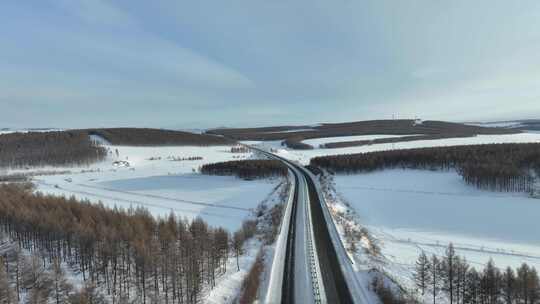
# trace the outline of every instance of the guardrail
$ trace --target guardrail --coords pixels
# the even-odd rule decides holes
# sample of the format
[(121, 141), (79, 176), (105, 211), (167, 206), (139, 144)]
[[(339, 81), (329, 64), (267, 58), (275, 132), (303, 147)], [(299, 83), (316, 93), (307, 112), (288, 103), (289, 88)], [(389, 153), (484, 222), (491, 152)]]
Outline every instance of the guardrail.
[(289, 168), (289, 176), (292, 181), (289, 196), (286, 207), (276, 244), (274, 252), (273, 260), (268, 287), (264, 303), (273, 304), (281, 303), (282, 297), (283, 278), (284, 276), (288, 234), (290, 226), (294, 195), (296, 188), (295, 176)]
[(304, 197), (306, 198), (305, 206), (306, 212), (308, 219), (308, 224), (307, 245), (311, 280), (313, 288), (313, 294), (314, 302), (318, 304), (322, 304), (327, 303), (324, 288), (324, 284), (322, 280), (321, 269), (319, 263), (318, 264), (317, 246), (314, 240), (313, 220), (312, 219), (311, 206), (309, 193), (307, 185), (307, 181), (305, 181), (305, 177), (302, 175), (306, 186), (304, 187), (305, 193)]
[(320, 184), (314, 175), (306, 169), (305, 171), (315, 184), (315, 188), (322, 208), (324, 217), (329, 231), (332, 242), (336, 252), (341, 269), (353, 301), (355, 303), (369, 303), (369, 298), (366, 294), (365, 288), (358, 280), (354, 273), (353, 262), (350, 258), (342, 241), (336, 226), (333, 220), (327, 205), (323, 196), (319, 190), (321, 188)]
[(305, 170), (288, 160), (263, 150), (245, 145), (248, 147), (274, 159), (280, 160), (288, 166), (290, 175), (296, 179), (293, 185), (298, 184), (300, 189), (293, 188), (290, 193), (284, 218), (276, 244), (270, 277), (270, 281), (264, 303), (271, 304), (282, 303), (284, 277), (285, 271), (285, 261), (290, 224), (296, 222), (291, 218), (292, 210), (294, 203), (294, 192), (303, 189), (304, 207), (304, 214), (307, 220), (307, 231), (305, 248), (307, 251), (309, 277), (312, 287), (313, 299), (316, 304), (326, 304), (327, 302), (325, 290), (320, 268), (317, 247), (315, 241), (311, 208), (310, 198), (307, 181), (303, 173)]

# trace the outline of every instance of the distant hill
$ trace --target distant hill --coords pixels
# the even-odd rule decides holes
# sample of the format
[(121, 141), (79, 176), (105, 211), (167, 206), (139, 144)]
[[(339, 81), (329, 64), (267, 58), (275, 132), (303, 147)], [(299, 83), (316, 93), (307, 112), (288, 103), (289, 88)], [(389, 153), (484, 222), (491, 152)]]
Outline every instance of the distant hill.
[(159, 129), (129, 128), (104, 128), (102, 129), (85, 129), (58, 131), (50, 131), (46, 130), (10, 132), (0, 133), (0, 168), (22, 168), (28, 166), (56, 166), (85, 165), (99, 161), (106, 157), (106, 150), (102, 147), (102, 143), (91, 140), (91, 136), (95, 135), (105, 139), (108, 144), (130, 146), (208, 146), (229, 144), (231, 141), (220, 136)]
[(529, 130), (540, 131), (540, 119), (526, 119), (524, 120), (501, 121), (490, 122), (476, 123), (470, 123), (473, 125), (485, 127), (496, 127), (510, 129), (525, 130)]
[(142, 146), (203, 146), (222, 145), (231, 143), (231, 141), (220, 136), (208, 134), (201, 134), (179, 131), (161, 129), (139, 128), (103, 128), (101, 129), (85, 129), (76, 131), (85, 133), (89, 135), (96, 135), (105, 139), (113, 145)]
[(309, 149), (308, 145), (301, 143), (302, 140), (318, 138), (382, 134), (391, 135), (419, 135), (426, 136), (426, 139), (453, 137), (467, 137), (482, 134), (509, 134), (522, 132), (519, 130), (500, 127), (487, 127), (476, 125), (439, 121), (404, 120), (374, 120), (353, 122), (337, 123), (327, 123), (312, 125), (288, 126), (279, 126), (256, 128), (235, 128), (215, 129), (207, 131), (207, 134), (211, 134), (220, 135), (237, 140), (282, 140), (288, 146), (292, 148), (303, 149)]

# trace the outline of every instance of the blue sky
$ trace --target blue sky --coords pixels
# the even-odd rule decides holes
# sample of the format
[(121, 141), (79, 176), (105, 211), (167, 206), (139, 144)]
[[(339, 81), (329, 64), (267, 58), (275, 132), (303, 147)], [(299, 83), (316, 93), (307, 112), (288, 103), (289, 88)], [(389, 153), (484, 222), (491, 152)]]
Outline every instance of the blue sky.
[(446, 1), (274, 0), (183, 1), (101, 0), (4, 0), (0, 6), (0, 127), (57, 127), (144, 126), (185, 128), (327, 122), (397, 117), (416, 117), (452, 120), (496, 120), (522, 118), (540, 118), (540, 1)]

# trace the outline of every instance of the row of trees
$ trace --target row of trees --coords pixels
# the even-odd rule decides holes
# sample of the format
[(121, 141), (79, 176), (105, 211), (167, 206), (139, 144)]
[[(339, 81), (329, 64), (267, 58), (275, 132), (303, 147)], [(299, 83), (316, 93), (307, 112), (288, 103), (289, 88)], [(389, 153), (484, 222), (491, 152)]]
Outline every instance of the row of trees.
[(247, 153), (251, 152), (251, 149), (245, 146), (239, 145), (237, 146), (235, 146), (231, 147), (230, 152), (233, 153)]
[[(119, 210), (69, 199), (32, 193), (30, 185), (0, 184), (0, 230), (26, 252), (39, 253), (41, 265), (67, 264), (77, 271), (88, 284), (98, 286), (116, 303), (126, 299), (134, 300), (138, 303), (160, 302), (167, 303), (198, 303), (203, 286), (213, 287), (217, 276), (225, 272), (230, 253), (240, 255), (244, 241), (256, 232), (256, 223), (246, 222), (243, 228), (232, 237), (223, 229), (210, 227), (200, 218), (190, 222), (171, 215), (166, 218), (154, 218), (144, 209)], [(25, 283), (20, 275), (22, 267), (17, 260), (11, 259), (5, 267), (9, 283), (16, 295), (21, 295), (25, 288), (37, 288), (33, 285)]]
[(28, 133), (13, 133), (0, 135), (0, 167), (19, 168), (30, 166), (42, 166), (87, 165), (101, 160), (105, 158), (107, 154), (106, 150), (90, 140), (87, 135), (77, 132), (30, 132)]
[(236, 161), (231, 161), (207, 164), (203, 165), (200, 170), (202, 174), (215, 175), (231, 175), (246, 179), (265, 178), (275, 176), (285, 176), (289, 173), (287, 167), (281, 162), (277, 160), (240, 160)]
[(532, 143), (530, 144), (501, 144), (443, 147), (384, 151), (367, 153), (318, 157), (312, 159), (311, 164), (336, 172), (352, 173), (357, 172), (367, 172), (375, 170), (390, 168), (437, 169), (456, 169), (466, 183), (481, 188), (500, 191), (531, 191), (535, 175), (540, 174), (540, 144)]
[(459, 134), (451, 133), (447, 134), (423, 135), (413, 135), (397, 137), (378, 138), (370, 140), (345, 141), (337, 142), (332, 142), (320, 145), (321, 148), (341, 148), (359, 146), (376, 144), (391, 143), (406, 142), (422, 140), (431, 140), (448, 138), (467, 137), (471, 137), (475, 135), (471, 133), (467, 134)]
[(444, 257), (439, 258), (435, 255), (428, 257), (424, 252), (420, 255), (416, 263), (414, 278), (419, 292), (424, 296), (431, 297), (436, 304), (440, 294), (445, 295), (447, 300), (450, 304), (497, 304), (501, 303), (510, 304), (535, 304), (540, 303), (540, 281), (536, 269), (524, 264), (516, 270), (509, 267), (502, 273), (496, 266), (493, 261), (489, 261), (485, 268), (481, 270), (477, 270), (468, 263), (466, 259), (456, 254), (454, 247), (450, 244)]
[(283, 145), (291, 149), (300, 150), (309, 150), (314, 149), (314, 147), (301, 141), (305, 139), (301, 137), (295, 138), (297, 137), (292, 137), (294, 138), (288, 138), (283, 141), (282, 144)]

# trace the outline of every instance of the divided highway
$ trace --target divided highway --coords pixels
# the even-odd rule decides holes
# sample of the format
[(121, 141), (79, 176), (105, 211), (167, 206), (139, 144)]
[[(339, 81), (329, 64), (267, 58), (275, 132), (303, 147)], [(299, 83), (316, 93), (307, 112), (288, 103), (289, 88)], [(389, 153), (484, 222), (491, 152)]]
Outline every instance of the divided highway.
[(355, 303), (360, 304), (369, 303), (360, 285), (354, 276), (351, 263), (342, 244), (327, 207), (322, 203), (322, 199), (313, 175), (305, 168), (278, 156), (256, 148), (250, 147), (272, 158), (280, 160), (287, 165), (294, 180), (293, 190), (286, 208), (280, 234), (277, 239), (269, 285), (265, 302), (270, 304), (279, 303), (285, 304), (300, 303)]

